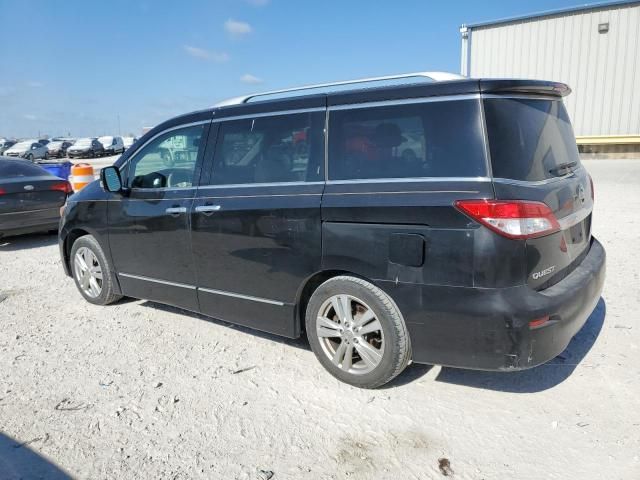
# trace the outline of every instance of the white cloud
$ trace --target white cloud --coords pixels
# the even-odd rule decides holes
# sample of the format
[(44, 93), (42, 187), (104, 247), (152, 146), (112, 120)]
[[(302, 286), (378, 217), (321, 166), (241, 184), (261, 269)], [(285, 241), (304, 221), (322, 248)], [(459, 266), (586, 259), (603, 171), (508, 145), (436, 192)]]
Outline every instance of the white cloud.
[(267, 5), (269, 2), (269, 0), (246, 0), (247, 2), (248, 3), (254, 6), (259, 7)]
[(37, 81), (29, 81), (26, 85), (33, 88), (37, 88), (42, 87), (45, 85), (41, 82)]
[(33, 121), (38, 119), (39, 118), (35, 115), (31, 114), (23, 114), (23, 118), (25, 118), (27, 120)]
[(263, 83), (262, 79), (253, 75), (246, 73), (248, 74), (245, 74), (240, 77), (240, 81), (247, 84), (258, 84)]
[(195, 58), (208, 61), (219, 62), (225, 62), (229, 60), (230, 56), (225, 52), (217, 52), (193, 46), (185, 45), (184, 49), (187, 54)]
[(224, 24), (224, 28), (232, 37), (239, 38), (243, 36), (247, 35), (251, 33), (253, 29), (248, 23), (229, 19)]

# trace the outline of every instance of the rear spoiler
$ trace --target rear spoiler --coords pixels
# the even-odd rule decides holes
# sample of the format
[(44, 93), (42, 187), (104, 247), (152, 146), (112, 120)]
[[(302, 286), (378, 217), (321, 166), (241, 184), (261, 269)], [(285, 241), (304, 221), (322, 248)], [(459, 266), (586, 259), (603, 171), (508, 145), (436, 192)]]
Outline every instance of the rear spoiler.
[(571, 91), (570, 87), (564, 83), (538, 80), (502, 79), (479, 79), (479, 88), (481, 93), (505, 94), (510, 93), (541, 95), (547, 95), (562, 97), (567, 96)]

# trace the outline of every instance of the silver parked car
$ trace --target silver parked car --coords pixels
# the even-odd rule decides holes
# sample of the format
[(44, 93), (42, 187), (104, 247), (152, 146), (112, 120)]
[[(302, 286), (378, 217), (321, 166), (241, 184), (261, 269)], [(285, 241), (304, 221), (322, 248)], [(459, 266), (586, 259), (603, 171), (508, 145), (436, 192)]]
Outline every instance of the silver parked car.
[(126, 136), (124, 137), (122, 137), (125, 150), (130, 148), (137, 140), (137, 138), (136, 137)]
[(9, 140), (5, 139), (0, 139), (0, 155), (5, 153), (4, 152), (16, 144), (16, 141)]
[(20, 157), (32, 161), (39, 159), (48, 159), (49, 156), (47, 146), (33, 140), (25, 140), (17, 143), (3, 153), (10, 157)]
[(104, 155), (111, 155), (120, 154), (124, 153), (125, 149), (122, 137), (116, 136), (103, 136), (98, 138), (98, 141), (103, 145), (104, 149)]

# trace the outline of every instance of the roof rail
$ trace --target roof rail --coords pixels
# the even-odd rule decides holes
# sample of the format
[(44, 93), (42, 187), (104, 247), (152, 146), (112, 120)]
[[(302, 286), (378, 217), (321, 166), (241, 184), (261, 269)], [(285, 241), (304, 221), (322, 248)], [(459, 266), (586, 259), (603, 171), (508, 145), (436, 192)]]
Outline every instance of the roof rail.
[(363, 83), (410, 78), (427, 78), (434, 82), (443, 81), (458, 80), (467, 78), (461, 75), (445, 72), (418, 72), (358, 79), (295, 87), (252, 94), (231, 98), (220, 102), (214, 105), (214, 107), (219, 107), (243, 104), (257, 97), (267, 96), (313, 89)]

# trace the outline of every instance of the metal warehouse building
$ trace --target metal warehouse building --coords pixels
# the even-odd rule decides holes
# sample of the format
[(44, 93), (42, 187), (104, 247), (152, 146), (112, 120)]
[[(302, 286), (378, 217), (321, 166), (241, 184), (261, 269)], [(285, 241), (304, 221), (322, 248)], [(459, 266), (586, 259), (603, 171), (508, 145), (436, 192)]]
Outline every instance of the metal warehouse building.
[(573, 92), (565, 100), (581, 150), (585, 152), (636, 152), (640, 150), (640, 0), (593, 4), (476, 24), (461, 25), (462, 41), (461, 74), (473, 77), (515, 77), (561, 81), (569, 85)]

